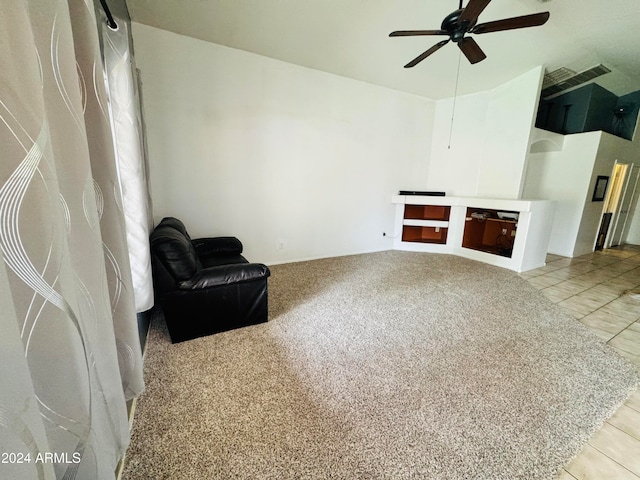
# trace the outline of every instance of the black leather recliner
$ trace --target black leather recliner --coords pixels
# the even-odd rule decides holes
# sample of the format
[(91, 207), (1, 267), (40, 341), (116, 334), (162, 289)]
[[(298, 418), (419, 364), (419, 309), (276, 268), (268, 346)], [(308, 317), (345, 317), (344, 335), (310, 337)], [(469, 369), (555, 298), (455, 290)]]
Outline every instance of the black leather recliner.
[(239, 327), (266, 322), (268, 313), (267, 290), (267, 278), (271, 275), (268, 267), (262, 264), (250, 263), (241, 255), (243, 248), (242, 243), (235, 237), (204, 238), (191, 240), (183, 223), (176, 218), (167, 217), (160, 222), (150, 236), (153, 278), (155, 295), (158, 304), (162, 306), (166, 323), (173, 343), (179, 342)]

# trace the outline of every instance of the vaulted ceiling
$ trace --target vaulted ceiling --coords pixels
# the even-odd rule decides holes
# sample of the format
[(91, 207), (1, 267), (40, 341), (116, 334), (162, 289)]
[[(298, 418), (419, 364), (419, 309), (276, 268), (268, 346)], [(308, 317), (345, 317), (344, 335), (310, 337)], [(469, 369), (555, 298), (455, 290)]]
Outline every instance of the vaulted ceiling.
[(458, 94), (488, 90), (542, 64), (550, 71), (563, 67), (579, 72), (602, 62), (612, 71), (595, 81), (619, 96), (640, 89), (640, 0), (493, 0), (480, 16), (479, 23), (545, 11), (550, 11), (551, 18), (544, 26), (473, 36), (487, 55), (486, 60), (471, 66), (454, 44), (450, 43), (413, 68), (402, 68), (406, 63), (445, 37), (407, 37), (389, 38), (389, 32), (396, 30), (439, 29), (444, 17), (458, 8), (458, 0), (223, 0), (126, 0), (133, 21), (192, 37), (311, 68), (434, 99), (454, 96), (458, 77)]

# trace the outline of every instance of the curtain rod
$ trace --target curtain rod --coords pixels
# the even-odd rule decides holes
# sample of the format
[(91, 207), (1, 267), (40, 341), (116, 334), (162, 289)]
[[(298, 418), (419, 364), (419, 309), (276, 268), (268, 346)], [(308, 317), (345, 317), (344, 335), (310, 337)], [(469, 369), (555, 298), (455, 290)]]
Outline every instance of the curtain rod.
[(119, 27), (118, 26), (114, 19), (106, 2), (106, 0), (100, 0), (100, 2), (105, 13), (107, 17), (107, 24), (111, 29), (115, 30)]

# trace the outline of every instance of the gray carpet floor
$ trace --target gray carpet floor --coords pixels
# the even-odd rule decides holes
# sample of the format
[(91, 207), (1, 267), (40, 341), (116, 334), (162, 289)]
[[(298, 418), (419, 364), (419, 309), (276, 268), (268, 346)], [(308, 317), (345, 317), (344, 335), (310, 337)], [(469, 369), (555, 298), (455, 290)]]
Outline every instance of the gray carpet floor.
[(569, 318), (514, 272), (453, 256), (393, 251), (273, 266), (269, 284), (270, 322), (172, 345), (162, 321), (154, 321), (149, 336), (145, 362), (146, 391), (138, 401), (123, 479), (150, 479), (552, 479), (636, 387), (639, 372), (575, 320)]

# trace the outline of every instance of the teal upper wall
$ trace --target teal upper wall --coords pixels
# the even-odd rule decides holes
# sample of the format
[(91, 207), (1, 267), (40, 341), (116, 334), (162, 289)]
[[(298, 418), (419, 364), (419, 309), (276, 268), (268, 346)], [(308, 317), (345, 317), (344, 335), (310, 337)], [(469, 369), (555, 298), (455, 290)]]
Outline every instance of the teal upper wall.
[(569, 134), (600, 130), (626, 139), (631, 140), (634, 132), (640, 99), (640, 91), (619, 97), (599, 85), (593, 83), (548, 100), (540, 100), (536, 122), (536, 127), (558, 133)]

